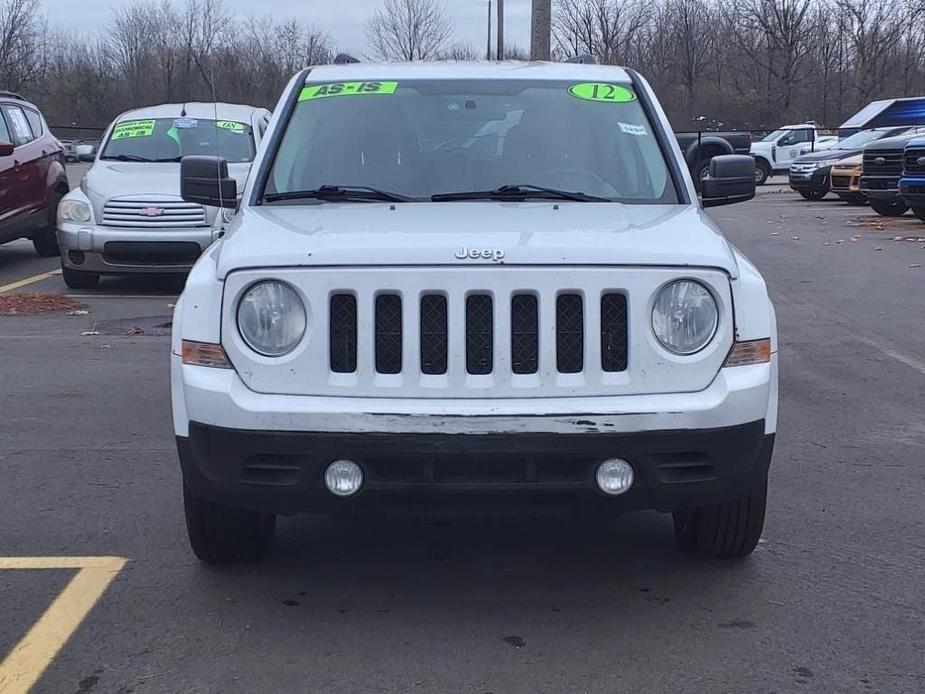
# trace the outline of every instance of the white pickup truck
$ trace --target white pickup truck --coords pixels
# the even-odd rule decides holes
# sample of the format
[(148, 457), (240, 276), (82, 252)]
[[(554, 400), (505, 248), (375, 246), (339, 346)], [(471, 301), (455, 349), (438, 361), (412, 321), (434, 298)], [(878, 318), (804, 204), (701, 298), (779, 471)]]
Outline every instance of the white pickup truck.
[(671, 127), (647, 82), (630, 69), (585, 64), (337, 64), (306, 69), (293, 78), (278, 105), (241, 197), (223, 158), (192, 155), (182, 160), (181, 191), (190, 203), (240, 208), (225, 234), (196, 262), (174, 313), (171, 364), (173, 419), (183, 478), (188, 535), (197, 557), (212, 563), (258, 560), (269, 549), (279, 513), (356, 514), (382, 509), (439, 513), (558, 509), (608, 515), (647, 508), (673, 513), (676, 539), (685, 552), (712, 557), (743, 557), (754, 549), (762, 532), (777, 416), (777, 340), (775, 314), (762, 276), (702, 210), (755, 197), (754, 160), (746, 154), (713, 157), (700, 200)]
[(800, 124), (784, 126), (751, 145), (750, 152), (755, 159), (756, 168), (755, 175), (757, 185), (763, 185), (772, 174), (782, 175), (788, 173), (792, 161), (801, 155), (813, 151), (821, 151), (831, 147), (838, 142), (838, 136), (821, 135), (814, 124)]

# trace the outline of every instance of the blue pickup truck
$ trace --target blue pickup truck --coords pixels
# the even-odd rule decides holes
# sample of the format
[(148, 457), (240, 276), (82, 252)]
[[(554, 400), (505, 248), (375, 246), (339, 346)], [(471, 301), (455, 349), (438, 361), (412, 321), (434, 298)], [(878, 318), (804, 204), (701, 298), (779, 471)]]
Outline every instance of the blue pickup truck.
[(915, 214), (920, 220), (925, 221), (925, 137), (910, 140), (904, 149), (902, 176), (899, 183), (900, 194), (910, 206)]

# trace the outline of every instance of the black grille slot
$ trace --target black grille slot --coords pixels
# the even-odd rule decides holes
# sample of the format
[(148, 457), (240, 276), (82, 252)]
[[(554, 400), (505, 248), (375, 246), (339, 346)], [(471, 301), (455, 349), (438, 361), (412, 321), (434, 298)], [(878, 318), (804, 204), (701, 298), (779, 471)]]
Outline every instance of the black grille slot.
[[(905, 172), (910, 173), (925, 173), (925, 149), (909, 149), (911, 150), (906, 150), (904, 168)], [(923, 163), (919, 163), (919, 160), (923, 160)]]
[(331, 297), (329, 308), (330, 316), (329, 324), (330, 358), (330, 368), (333, 373), (355, 373), (357, 366), (357, 305), (356, 298), (349, 294), (336, 294)]
[(575, 294), (562, 294), (557, 297), (556, 316), (557, 370), (561, 373), (577, 373), (583, 371), (584, 345), (583, 301), (581, 295)]
[(466, 357), (467, 373), (475, 375), (491, 374), (493, 368), (493, 303), (490, 295), (469, 295), (466, 302)]
[(511, 337), (512, 369), (514, 374), (532, 374), (538, 372), (538, 302), (535, 295), (520, 294), (512, 297), (511, 304)]
[(448, 323), (447, 300), (443, 295), (426, 295), (421, 298), (420, 307), (420, 348), (421, 370), (423, 374), (434, 375), (445, 374), (447, 370), (448, 350)]
[(381, 374), (397, 374), (401, 372), (402, 362), (402, 305), (401, 296), (394, 294), (382, 294), (376, 297), (375, 308), (375, 349), (376, 371)]
[(603, 294), (601, 301), (601, 364), (603, 372), (621, 372), (627, 370), (628, 354), (627, 303), (625, 295), (614, 293)]

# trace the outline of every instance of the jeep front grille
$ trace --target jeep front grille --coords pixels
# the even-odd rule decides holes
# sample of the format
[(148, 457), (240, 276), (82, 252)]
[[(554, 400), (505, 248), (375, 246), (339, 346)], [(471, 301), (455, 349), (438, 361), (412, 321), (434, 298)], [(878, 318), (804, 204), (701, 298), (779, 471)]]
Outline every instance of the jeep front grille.
[(158, 229), (202, 227), (207, 225), (206, 209), (200, 205), (186, 202), (178, 198), (157, 200), (140, 198), (114, 198), (107, 201), (103, 210), (102, 225), (107, 226), (127, 228)]
[(903, 152), (900, 148), (895, 150), (881, 150), (865, 151), (863, 158), (863, 176), (900, 176), (903, 164)]
[[(495, 369), (495, 325), (493, 296), (486, 294), (471, 294), (465, 300), (465, 352), (466, 372), (471, 375), (490, 375)], [(555, 297), (555, 351), (557, 372), (564, 374), (576, 374), (584, 371), (586, 333), (583, 296), (576, 293), (563, 293)], [(440, 375), (447, 373), (449, 360), (449, 318), (446, 296), (439, 294), (423, 294), (419, 304), (420, 372), (427, 375)], [(536, 295), (519, 293), (510, 297), (511, 372), (523, 375), (537, 373), (539, 366), (539, 303)], [(398, 294), (384, 293), (376, 296), (374, 325), (375, 369), (378, 374), (397, 374), (403, 372), (403, 349), (402, 298)], [(337, 292), (330, 297), (329, 308), (330, 370), (335, 373), (352, 373), (357, 370), (357, 345), (358, 317), (355, 296)], [(625, 371), (628, 363), (627, 304), (624, 294), (608, 293), (601, 296), (600, 315), (601, 370), (612, 373)]]

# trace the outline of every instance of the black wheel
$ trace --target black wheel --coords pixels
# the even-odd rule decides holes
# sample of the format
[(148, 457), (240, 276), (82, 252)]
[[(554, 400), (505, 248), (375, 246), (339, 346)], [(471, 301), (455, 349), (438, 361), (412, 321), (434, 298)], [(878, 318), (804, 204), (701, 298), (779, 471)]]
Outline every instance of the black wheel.
[(95, 273), (91, 273), (78, 271), (68, 268), (62, 263), (62, 275), (66, 286), (72, 289), (93, 289), (97, 287), (99, 282), (99, 275)]
[(710, 168), (710, 160), (706, 159), (699, 162), (695, 167), (692, 173), (694, 179), (695, 187), (698, 191), (702, 190), (702, 183), (704, 179), (708, 177)]
[(823, 188), (821, 189), (814, 189), (803, 191), (799, 191), (800, 194), (804, 199), (814, 201), (822, 200), (828, 192), (828, 190)]
[(871, 198), (870, 205), (873, 210), (882, 216), (897, 217), (904, 215), (909, 210), (909, 206), (903, 202), (892, 202)]
[(912, 207), (912, 211), (915, 216), (921, 221), (925, 222), (925, 207), (921, 207), (915, 206), (917, 207)]
[(694, 556), (717, 558), (740, 558), (749, 555), (757, 545), (763, 529), (767, 498), (767, 486), (748, 496), (716, 505), (688, 511), (680, 511), (673, 514), (676, 541), (683, 552)]
[(756, 185), (760, 186), (765, 185), (766, 181), (771, 175), (771, 168), (764, 160), (756, 160), (756, 169), (755, 171)]
[(42, 257), (56, 257), (60, 255), (60, 251), (57, 240), (56, 233), (57, 209), (59, 203), (63, 196), (63, 192), (55, 191), (50, 198), (49, 203), (48, 215), (44, 226), (31, 237), (34, 248), (37, 254)]
[(200, 560), (209, 564), (253, 563), (265, 557), (272, 547), (276, 524), (276, 516), (249, 510), (234, 508), (199, 498), (184, 486), (184, 504), (188, 538), (193, 551)]

